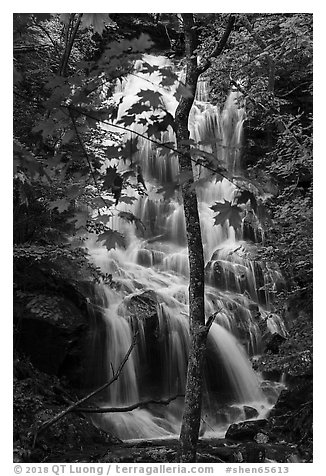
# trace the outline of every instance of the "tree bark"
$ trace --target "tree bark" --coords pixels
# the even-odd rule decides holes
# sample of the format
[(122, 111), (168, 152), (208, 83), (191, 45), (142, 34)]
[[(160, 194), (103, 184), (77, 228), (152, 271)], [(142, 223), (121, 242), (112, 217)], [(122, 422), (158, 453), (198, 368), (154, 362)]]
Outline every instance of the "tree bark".
[(194, 21), (193, 14), (187, 13), (182, 15), (185, 42), (186, 62), (186, 76), (185, 83), (192, 96), (182, 97), (177, 108), (175, 118), (177, 148), (179, 152), (179, 164), (180, 172), (186, 172), (191, 178), (181, 185), (185, 218), (190, 272), (189, 293), (189, 308), (190, 340), (184, 410), (179, 442), (178, 458), (180, 462), (195, 462), (201, 416), (203, 369), (208, 331), (216, 316), (212, 315), (205, 325), (204, 292), (204, 262), (203, 249), (196, 191), (193, 185), (194, 181), (190, 151), (188, 122), (190, 111), (194, 101), (197, 83), (199, 75), (209, 67), (211, 57), (219, 55), (226, 44), (234, 24), (235, 17), (230, 15), (226, 29), (219, 43), (213, 50), (204, 65), (199, 65), (196, 51), (198, 39)]
[(194, 462), (196, 458), (196, 452), (201, 413), (203, 364), (206, 342), (206, 335), (204, 305), (204, 259), (197, 199), (195, 188), (190, 186), (194, 183), (190, 150), (190, 145), (185, 143), (189, 138), (188, 121), (190, 111), (194, 100), (199, 73), (197, 65), (197, 56), (193, 54), (197, 46), (197, 41), (192, 14), (182, 14), (184, 26), (186, 55), (186, 84), (192, 95), (191, 97), (182, 97), (176, 111), (175, 121), (176, 127), (177, 149), (183, 153), (179, 155), (179, 162), (180, 172), (187, 172), (191, 178), (181, 186), (186, 226), (190, 272), (189, 297), (190, 345), (188, 363), (184, 410), (179, 447), (179, 461), (184, 462)]

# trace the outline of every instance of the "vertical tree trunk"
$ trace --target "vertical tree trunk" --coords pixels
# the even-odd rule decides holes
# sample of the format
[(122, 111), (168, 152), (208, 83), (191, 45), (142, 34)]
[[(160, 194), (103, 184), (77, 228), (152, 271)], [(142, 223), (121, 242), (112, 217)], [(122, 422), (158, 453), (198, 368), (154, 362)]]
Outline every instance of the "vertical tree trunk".
[(184, 410), (179, 447), (179, 461), (184, 462), (194, 462), (196, 458), (196, 451), (201, 413), (203, 362), (205, 351), (207, 331), (205, 325), (204, 302), (204, 263), (203, 250), (196, 192), (192, 185), (194, 180), (190, 155), (190, 146), (183, 142), (189, 139), (188, 121), (189, 115), (194, 99), (199, 72), (197, 65), (197, 58), (194, 54), (197, 44), (196, 34), (193, 29), (194, 23), (192, 14), (183, 14), (186, 54), (186, 84), (192, 93), (192, 97), (182, 97), (178, 106), (175, 119), (176, 127), (177, 149), (183, 152), (179, 157), (180, 171), (189, 173), (190, 179), (182, 185), (182, 191), (187, 237), (190, 272), (189, 295), (190, 344)]

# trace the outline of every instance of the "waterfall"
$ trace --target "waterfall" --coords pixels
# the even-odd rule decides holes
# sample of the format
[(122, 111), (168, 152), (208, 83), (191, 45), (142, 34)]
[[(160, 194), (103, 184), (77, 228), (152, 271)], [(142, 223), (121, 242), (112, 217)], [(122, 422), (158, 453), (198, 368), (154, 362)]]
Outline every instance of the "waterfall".
[[(119, 365), (131, 344), (134, 331), (138, 331), (139, 339), (118, 380), (99, 396), (96, 404), (100, 406), (127, 406), (149, 398), (162, 399), (184, 393), (189, 341), (188, 306), (188, 285), (189, 273), (183, 208), (180, 196), (176, 192), (168, 202), (157, 192), (160, 186), (174, 181), (178, 173), (178, 162), (176, 156), (166, 157), (149, 141), (140, 139), (133, 163), (140, 165), (147, 188), (147, 195), (138, 197), (134, 190), (129, 190), (137, 199), (132, 206), (120, 202), (118, 210), (129, 211), (142, 220), (146, 230), (142, 234), (136, 226), (119, 219), (107, 223), (127, 236), (127, 247), (107, 250), (89, 236), (87, 242), (93, 262), (105, 272), (112, 275), (114, 286), (98, 285), (93, 306), (96, 311), (93, 329), (93, 344), (89, 384), (93, 387), (108, 381)], [(243, 405), (249, 405), (257, 409), (259, 416), (264, 416), (273, 403), (273, 398), (268, 398), (262, 389), (262, 380), (252, 369), (248, 356), (253, 356), (260, 352), (261, 340), (259, 321), (268, 319), (272, 297), (269, 284), (280, 285), (282, 279), (278, 271), (259, 262), (255, 257), (255, 244), (246, 242), (243, 230), (237, 231), (227, 223), (215, 227), (211, 207), (215, 202), (232, 201), (236, 192), (235, 186), (224, 178), (221, 182), (209, 177), (198, 190), (199, 207), (206, 268), (206, 315), (220, 311), (209, 333), (205, 364), (203, 407), (203, 418), (207, 424), (207, 433), (222, 436), (228, 424), (245, 418)], [(245, 110), (238, 105), (239, 94), (232, 90), (222, 110), (208, 103), (208, 87), (206, 82), (200, 81), (189, 121), (191, 136), (196, 141), (208, 141), (212, 144), (201, 146), (212, 152), (232, 172), (240, 170), (241, 148)], [(154, 404), (128, 412), (96, 414), (93, 418), (95, 424), (123, 439), (171, 437), (179, 433), (182, 415), (183, 399), (179, 397), (166, 406)], [(139, 62), (136, 76), (132, 75), (117, 90), (115, 97), (120, 100), (119, 117), (135, 102), (137, 92), (142, 89), (159, 90), (160, 78), (158, 74), (142, 74)], [(172, 88), (164, 93), (165, 108), (173, 115), (177, 105)], [(146, 57), (146, 61), (153, 64), (166, 65), (167, 59), (160, 57)], [(273, 329), (282, 327), (282, 323), (276, 318), (268, 325)], [(174, 143), (172, 130), (165, 133), (165, 140)], [(193, 171), (200, 177), (205, 177), (205, 172), (196, 166)], [(135, 125), (135, 130), (142, 131), (141, 126)]]

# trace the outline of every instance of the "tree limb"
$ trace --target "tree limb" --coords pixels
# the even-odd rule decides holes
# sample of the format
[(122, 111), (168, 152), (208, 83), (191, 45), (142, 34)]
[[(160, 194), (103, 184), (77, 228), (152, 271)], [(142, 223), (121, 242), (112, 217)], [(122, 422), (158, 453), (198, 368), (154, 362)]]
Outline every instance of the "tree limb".
[[(245, 98), (249, 100), (254, 106), (258, 106), (266, 112), (268, 111), (268, 108), (261, 103), (257, 101), (251, 96), (247, 93), (245, 89), (236, 81), (230, 77), (230, 81), (238, 90), (240, 92), (245, 96)], [(293, 139), (302, 151), (304, 154), (308, 154), (308, 152), (304, 145), (301, 143), (297, 136), (293, 131), (283, 120), (279, 119), (279, 123), (284, 127), (284, 131), (285, 131), (290, 134), (293, 138)], [(274, 113), (279, 114), (279, 112), (276, 107), (272, 106), (270, 106), (270, 110)]]
[(220, 55), (222, 52), (225, 46), (232, 31), (234, 24), (235, 20), (235, 16), (232, 14), (230, 14), (227, 25), (223, 34), (219, 41), (215, 46), (211, 53), (210, 53), (209, 57), (201, 67), (199, 67), (200, 74), (201, 74), (207, 70), (211, 65), (211, 59)]
[(54, 48), (57, 54), (58, 58), (60, 57), (60, 54), (58, 46), (53, 39), (47, 30), (41, 24), (37, 23), (35, 19), (33, 21), (34, 26), (40, 29), (43, 31), (50, 41)]
[(108, 208), (108, 206), (101, 194), (101, 191), (98, 184), (92, 165), (87, 152), (84, 144), (79, 134), (75, 119), (71, 110), (68, 108), (69, 115), (71, 119), (76, 136), (79, 143), (81, 147), (85, 157), (88, 165), (96, 187), (98, 191), (99, 195), (105, 206), (106, 207)]
[(255, 32), (247, 16), (245, 15), (241, 15), (240, 20), (243, 25), (247, 30), (253, 38), (259, 47), (262, 51), (266, 52), (266, 56), (268, 64), (268, 89), (270, 92), (274, 92), (275, 74), (275, 63), (274, 59), (268, 52), (268, 46), (264, 40), (260, 35)]
[[(82, 110), (77, 107), (71, 105), (67, 106), (62, 104), (61, 108), (68, 108), (69, 110), (73, 110), (86, 117), (88, 117), (104, 124), (106, 124), (114, 128), (121, 130), (125, 132), (129, 132), (148, 141), (161, 147), (163, 147), (174, 152), (180, 156), (186, 155), (180, 149), (176, 148), (147, 136), (137, 131), (131, 129), (127, 127), (116, 124), (104, 119), (101, 119), (95, 115), (87, 111)], [(235, 185), (239, 190), (247, 190), (239, 185), (233, 182), (231, 177), (229, 177), (223, 173), (220, 169), (215, 169), (207, 164), (206, 163), (202, 163), (197, 159), (190, 156), (190, 160), (196, 165), (200, 165), (206, 169), (224, 178)]]
[(111, 379), (107, 382), (84, 397), (68, 406), (67, 408), (58, 414), (53, 418), (45, 422), (38, 428), (36, 430), (34, 435), (32, 447), (34, 448), (36, 443), (37, 438), (39, 434), (52, 425), (61, 419), (70, 412), (74, 411), (76, 408), (76, 411), (80, 411), (77, 407), (88, 400), (108, 387), (118, 379), (131, 353), (137, 342), (139, 333), (138, 331), (134, 334), (132, 342), (126, 354), (120, 364), (117, 370)]
[[(64, 55), (62, 59), (62, 63), (60, 69), (60, 76), (65, 76), (68, 63), (71, 52), (76, 35), (82, 19), (83, 13), (79, 13), (77, 17), (77, 19), (75, 24), (73, 27), (73, 21), (74, 17), (71, 17), (70, 21), (71, 27), (71, 31), (70, 36), (68, 32), (67, 35), (67, 39), (65, 47)], [(69, 29), (69, 24), (67, 27), (67, 33)]]
[(220, 309), (219, 309), (209, 316), (205, 325), (206, 329), (207, 334), (208, 333), (212, 325), (215, 320), (216, 316), (219, 314), (222, 309), (221, 307)]
[(172, 401), (180, 397), (184, 397), (184, 394), (178, 394), (166, 399), (159, 400), (151, 399), (145, 400), (128, 406), (120, 407), (84, 407), (71, 410), (75, 412), (90, 413), (107, 413), (126, 412), (131, 411), (137, 408), (145, 406), (150, 404), (167, 405)]

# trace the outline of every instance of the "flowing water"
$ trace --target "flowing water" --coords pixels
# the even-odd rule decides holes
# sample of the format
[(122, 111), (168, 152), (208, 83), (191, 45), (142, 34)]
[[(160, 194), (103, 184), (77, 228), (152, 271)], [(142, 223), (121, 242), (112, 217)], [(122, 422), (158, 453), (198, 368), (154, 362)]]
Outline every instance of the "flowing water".
[[(112, 219), (108, 224), (126, 236), (127, 247), (108, 250), (89, 238), (87, 243), (93, 262), (105, 272), (112, 275), (114, 286), (98, 285), (95, 299), (91, 308), (94, 312), (93, 344), (89, 381), (94, 387), (108, 381), (129, 349), (135, 330), (139, 333), (138, 341), (118, 380), (103, 392), (96, 403), (101, 406), (126, 406), (148, 399), (165, 399), (184, 393), (189, 340), (188, 319), (188, 264), (185, 227), (181, 199), (176, 192), (166, 201), (157, 188), (174, 182), (178, 174), (178, 162), (176, 156), (163, 156), (161, 150), (148, 141), (140, 139), (137, 153), (132, 156), (133, 163), (139, 165), (146, 183), (146, 194), (139, 196), (132, 188), (126, 192), (138, 198), (132, 206), (120, 202), (117, 208), (121, 211), (130, 211), (142, 221), (146, 230), (138, 230), (135, 225), (118, 218)], [(260, 324), (264, 319), (271, 331), (285, 332), (282, 323), (276, 316), (270, 317), (272, 291), (283, 281), (278, 271), (255, 260), (255, 245), (244, 240), (245, 229), (236, 232), (228, 223), (215, 227), (211, 207), (215, 202), (232, 201), (237, 189), (227, 180), (220, 181), (207, 177), (197, 189), (206, 267), (206, 317), (220, 309), (208, 337), (205, 367), (202, 434), (222, 436), (230, 423), (246, 418), (244, 405), (254, 407), (260, 417), (265, 416), (274, 402), (279, 390), (277, 383), (265, 382), (253, 371), (248, 356), (256, 356), (261, 350)], [(197, 141), (211, 141), (211, 145), (203, 145), (206, 151), (213, 151), (216, 157), (232, 172), (240, 171), (241, 146), (245, 111), (237, 105), (238, 93), (231, 91), (222, 111), (208, 103), (207, 83), (199, 82), (196, 99), (189, 122), (192, 138)], [(182, 415), (183, 398), (178, 396), (168, 405), (153, 404), (127, 412), (96, 414), (93, 423), (123, 439), (171, 437), (179, 433)], [(136, 101), (136, 94), (142, 89), (159, 90), (160, 77), (157, 73), (142, 75), (140, 63), (136, 74), (129, 77), (116, 93), (116, 99), (120, 101), (119, 116)], [(165, 108), (173, 114), (177, 105), (172, 89), (164, 92)], [(146, 57), (146, 61), (165, 66), (167, 59)], [(193, 171), (197, 177), (205, 178), (205, 171), (196, 166)], [(164, 140), (174, 142), (173, 132), (165, 132)], [(142, 131), (142, 127), (134, 125), (135, 130)]]

